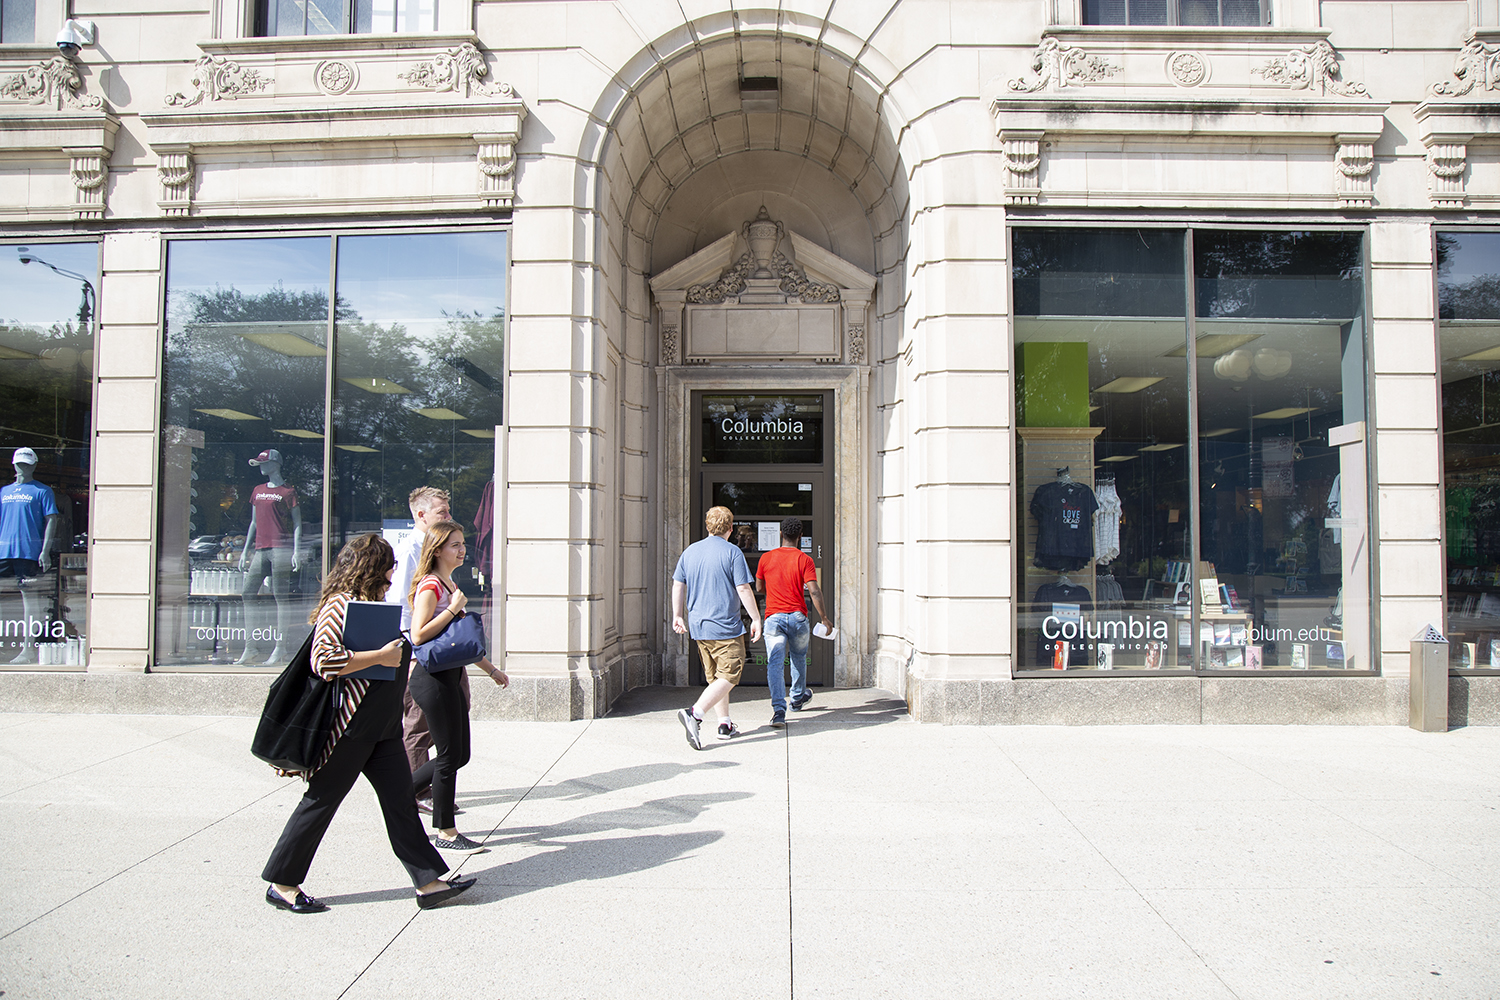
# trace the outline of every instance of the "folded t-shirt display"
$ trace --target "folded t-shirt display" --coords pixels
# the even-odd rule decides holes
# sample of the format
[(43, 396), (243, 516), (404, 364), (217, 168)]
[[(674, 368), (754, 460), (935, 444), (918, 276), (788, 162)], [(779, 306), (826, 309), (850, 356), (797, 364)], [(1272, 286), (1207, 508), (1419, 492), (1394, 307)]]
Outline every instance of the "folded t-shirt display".
[[(1057, 605), (1077, 606), (1081, 615), (1093, 611), (1092, 596), (1087, 588), (1059, 581), (1045, 584), (1038, 588), (1034, 596), (1034, 606), (1042, 619), (1054, 614)], [(1038, 636), (1037, 653), (1037, 668), (1055, 665), (1059, 646), (1068, 646), (1067, 657), (1063, 665), (1086, 665), (1088, 653), (1087, 644), (1080, 631), (1076, 639), (1047, 638), (1049, 632), (1056, 636), (1061, 630), (1061, 625), (1042, 629)]]

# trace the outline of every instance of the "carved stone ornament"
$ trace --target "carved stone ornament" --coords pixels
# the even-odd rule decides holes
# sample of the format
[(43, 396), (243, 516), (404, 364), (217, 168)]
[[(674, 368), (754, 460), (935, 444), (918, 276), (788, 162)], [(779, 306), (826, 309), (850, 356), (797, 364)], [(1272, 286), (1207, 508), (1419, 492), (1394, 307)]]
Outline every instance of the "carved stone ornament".
[(686, 302), (693, 304), (714, 304), (721, 303), (745, 290), (747, 286), (747, 280), (754, 269), (754, 258), (747, 252), (736, 261), (714, 282), (690, 286), (686, 293)]
[(1007, 130), (1000, 135), (1007, 174), (1005, 191), (1006, 203), (1012, 205), (1037, 205), (1040, 193), (1039, 168), (1041, 163), (1042, 133), (1033, 131), (1024, 132)]
[(64, 56), (55, 56), (10, 76), (0, 83), (0, 98), (20, 101), (32, 106), (49, 106), (59, 111), (65, 108), (81, 110), (103, 110), (102, 97), (83, 94), (82, 80), (76, 65)]
[(668, 325), (662, 327), (661, 336), (661, 364), (674, 365), (678, 363), (678, 327)]
[(785, 234), (783, 223), (770, 219), (765, 207), (761, 206), (757, 217), (742, 226), (741, 237), (750, 248), (715, 281), (692, 286), (686, 290), (686, 302), (693, 304), (718, 304), (745, 291), (752, 279), (780, 279), (778, 287), (781, 293), (808, 303), (838, 303), (841, 296), (838, 286), (810, 279), (800, 267), (779, 249)]
[(467, 99), (473, 95), (508, 98), (514, 95), (509, 84), (501, 82), (487, 84), (481, 81), (489, 72), (483, 55), (474, 44), (466, 42), (429, 61), (418, 63), (405, 73), (397, 74), (398, 78), (403, 79), (411, 86), (439, 92), (455, 92)]
[(161, 194), (158, 204), (166, 217), (184, 217), (190, 214), (194, 176), (194, 166), (189, 146), (166, 149), (158, 148), (158, 177)]
[(351, 90), (359, 79), (354, 65), (344, 60), (330, 59), (319, 63), (314, 72), (314, 81), (322, 92), (331, 96), (340, 96)]
[(1267, 82), (1283, 86), (1290, 90), (1317, 90), (1320, 96), (1330, 91), (1339, 95), (1369, 97), (1365, 84), (1357, 82), (1349, 83), (1340, 80), (1339, 54), (1327, 40), (1320, 40), (1314, 43), (1291, 49), (1285, 55), (1271, 59), (1262, 67), (1251, 69), (1252, 73), (1264, 77)]
[(1431, 90), (1435, 95), (1447, 97), (1467, 96), (1477, 86), (1486, 91), (1500, 90), (1500, 46), (1490, 46), (1470, 32), (1457, 58), (1453, 73), (1455, 80), (1432, 85)]
[(1209, 75), (1208, 60), (1198, 52), (1174, 52), (1168, 57), (1166, 65), (1168, 76), (1174, 84), (1187, 88), (1195, 87), (1206, 81)]
[(1340, 206), (1346, 208), (1366, 209), (1373, 207), (1373, 173), (1374, 163), (1373, 142), (1357, 138), (1340, 137), (1336, 159), (1337, 171), (1339, 176), (1338, 195)]
[(837, 286), (809, 279), (802, 270), (791, 260), (777, 250), (772, 256), (771, 269), (775, 275), (781, 278), (780, 290), (790, 296), (794, 296), (807, 303), (835, 303), (840, 301), (841, 292)]
[(272, 81), (254, 68), (247, 69), (223, 56), (204, 55), (195, 62), (190, 83), (195, 93), (178, 92), (166, 97), (167, 106), (192, 107), (204, 101), (232, 100), (251, 96), (264, 90)]
[(865, 359), (865, 330), (862, 325), (852, 324), (848, 328), (849, 337), (848, 356), (850, 364), (863, 364)]
[(1454, 210), (1463, 209), (1467, 202), (1464, 177), (1467, 166), (1467, 143), (1435, 140), (1428, 149), (1427, 165), (1432, 178), (1429, 188), (1430, 203), (1435, 209)]
[(513, 207), (514, 195), (514, 174), (516, 163), (514, 142), (515, 136), (487, 133), (475, 135), (475, 139), (478, 144), (477, 161), (480, 174), (480, 196), (486, 208), (497, 209), (509, 209)]
[(105, 209), (106, 182), (108, 173), (108, 154), (103, 150), (90, 150), (75, 149), (70, 152), (70, 177), (75, 187), (75, 198), (74, 213), (79, 219), (88, 220), (102, 219)]
[(1076, 46), (1063, 46), (1055, 37), (1044, 37), (1035, 51), (1031, 67), (1036, 79), (1028, 80), (1025, 76), (1009, 80), (1007, 85), (1010, 91), (1022, 93), (1035, 93), (1047, 87), (1049, 83), (1059, 90), (1069, 86), (1096, 83), (1121, 72), (1121, 67), (1110, 64), (1102, 58)]

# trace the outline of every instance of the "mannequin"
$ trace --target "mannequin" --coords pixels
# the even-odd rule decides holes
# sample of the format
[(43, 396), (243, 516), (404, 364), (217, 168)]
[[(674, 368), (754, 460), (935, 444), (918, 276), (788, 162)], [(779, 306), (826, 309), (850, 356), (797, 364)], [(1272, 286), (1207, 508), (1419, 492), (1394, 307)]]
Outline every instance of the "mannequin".
[[(249, 461), (250, 466), (259, 468), (267, 483), (253, 490), (251, 518), (238, 568), (247, 573), (242, 589), (245, 614), (246, 640), (244, 651), (237, 663), (281, 664), (291, 656), (287, 638), (291, 623), (290, 576), (299, 566), (303, 515), (298, 507), (295, 487), (286, 484), (282, 475), (282, 459), (278, 450), (268, 449)], [(268, 580), (277, 611), (272, 615), (259, 595), (262, 584)], [(268, 657), (262, 658), (260, 654), (268, 637), (275, 645)]]
[[(37, 661), (36, 641), (39, 622), (42, 629), (48, 628), (44, 592), (35, 586), (34, 579), (50, 570), (61, 516), (51, 489), (33, 480), (38, 458), (34, 450), (23, 446), (13, 453), (14, 483), (0, 490), (0, 594), (4, 596), (2, 622), (25, 621), (24, 637), (13, 627), (0, 626), (8, 635), (4, 639), (6, 649), (21, 645), (21, 652), (10, 662), (29, 663)], [(19, 591), (19, 603), (11, 597)]]

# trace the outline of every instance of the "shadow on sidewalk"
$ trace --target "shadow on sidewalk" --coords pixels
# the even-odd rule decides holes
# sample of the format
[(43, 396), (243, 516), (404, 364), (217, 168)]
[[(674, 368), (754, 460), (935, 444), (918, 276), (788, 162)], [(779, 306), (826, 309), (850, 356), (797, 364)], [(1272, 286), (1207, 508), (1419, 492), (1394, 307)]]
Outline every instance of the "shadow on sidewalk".
[[(813, 697), (809, 707), (800, 712), (788, 712), (789, 731), (798, 722), (814, 723), (821, 729), (909, 721), (908, 709), (904, 701), (878, 689), (844, 689), (812, 688)], [(702, 688), (683, 688), (658, 685), (634, 689), (623, 695), (615, 704), (606, 719), (637, 717), (660, 713), (669, 715), (691, 704)], [(732, 706), (758, 702), (767, 705), (765, 715), (769, 717), (768, 688), (744, 686), (733, 689), (729, 698)], [(763, 727), (757, 726), (745, 730), (747, 735)], [(742, 711), (735, 713), (736, 722), (742, 719)]]
[(706, 760), (700, 763), (689, 765), (666, 761), (650, 764), (634, 765), (574, 778), (553, 785), (459, 792), (456, 803), (464, 809), (519, 801), (523, 797), (530, 799), (576, 800), (671, 779), (702, 769), (715, 769), (738, 766), (737, 762), (728, 760)]

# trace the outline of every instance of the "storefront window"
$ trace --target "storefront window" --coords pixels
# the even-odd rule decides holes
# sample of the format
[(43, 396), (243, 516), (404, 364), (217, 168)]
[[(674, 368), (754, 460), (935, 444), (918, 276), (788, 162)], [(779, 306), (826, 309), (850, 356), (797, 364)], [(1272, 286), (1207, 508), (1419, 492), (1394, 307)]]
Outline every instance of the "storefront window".
[(1013, 244), (1020, 525), (1024, 526), (1023, 592), (1016, 670), (1183, 670), (1195, 666), (1185, 568), (1191, 556), (1189, 484), (1187, 331), (1183, 232), (1153, 229), (1058, 229), (1016, 229)]
[(1366, 448), (1363, 430), (1365, 377), (1362, 237), (1356, 233), (1197, 230), (1193, 233), (1196, 315), (1201, 597), (1200, 645), (1210, 669), (1372, 669), (1366, 625), (1369, 619), (1369, 561), (1364, 512)]
[[(1019, 522), (1024, 528), (1017, 672), (1314, 669), (1368, 669), (1369, 574), (1364, 533), (1362, 243), (1358, 234), (1057, 228), (1013, 231)], [(1194, 336), (1196, 371), (1189, 368), (1189, 336)]]
[(0, 491), (0, 665), (22, 667), (83, 667), (85, 659), (93, 366), (99, 259), (97, 243), (0, 243), (0, 429), (0, 448), (12, 476)]
[(394, 541), (410, 529), (407, 494), (425, 484), (451, 492), (453, 515), (470, 530), (470, 561), (455, 576), (478, 611), (489, 596), (495, 436), (501, 419), (506, 235), (488, 232), (173, 241), (169, 244), (156, 662), (166, 665), (282, 666), (304, 637), (328, 561), (350, 536), (378, 530)]
[(1500, 302), (1500, 232), (1450, 232), (1437, 234), (1439, 343), (1442, 389), (1449, 655), (1455, 669), (1500, 669), (1500, 474)]

